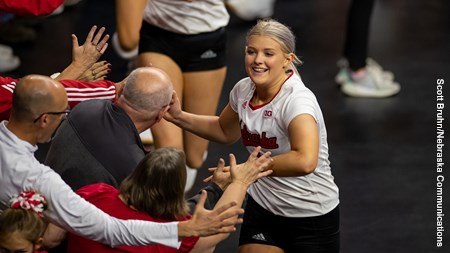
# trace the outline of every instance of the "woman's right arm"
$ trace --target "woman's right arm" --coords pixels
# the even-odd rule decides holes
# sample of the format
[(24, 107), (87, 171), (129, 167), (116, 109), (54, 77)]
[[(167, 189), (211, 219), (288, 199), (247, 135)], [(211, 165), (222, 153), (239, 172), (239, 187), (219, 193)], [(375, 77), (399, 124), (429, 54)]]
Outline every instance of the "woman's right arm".
[(231, 144), (235, 142), (240, 138), (240, 133), (239, 118), (237, 113), (233, 111), (229, 104), (224, 109), (219, 116), (198, 115), (182, 111), (178, 98), (175, 92), (174, 93), (169, 111), (165, 114), (164, 118), (178, 126), (201, 137), (215, 142), (227, 144)]

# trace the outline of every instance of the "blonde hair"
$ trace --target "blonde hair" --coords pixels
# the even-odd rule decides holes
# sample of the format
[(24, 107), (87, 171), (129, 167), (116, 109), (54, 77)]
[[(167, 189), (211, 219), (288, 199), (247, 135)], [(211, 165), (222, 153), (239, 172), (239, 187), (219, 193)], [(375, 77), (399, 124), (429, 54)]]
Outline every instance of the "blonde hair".
[(302, 65), (302, 62), (299, 58), (295, 53), (295, 37), (290, 28), (283, 24), (271, 18), (257, 20), (259, 21), (248, 31), (246, 39), (246, 46), (248, 45), (250, 37), (255, 35), (260, 36), (267, 36), (273, 39), (279, 43), (283, 52), (286, 54), (292, 54), (294, 56), (290, 68), (298, 74), (297, 69), (295, 65)]

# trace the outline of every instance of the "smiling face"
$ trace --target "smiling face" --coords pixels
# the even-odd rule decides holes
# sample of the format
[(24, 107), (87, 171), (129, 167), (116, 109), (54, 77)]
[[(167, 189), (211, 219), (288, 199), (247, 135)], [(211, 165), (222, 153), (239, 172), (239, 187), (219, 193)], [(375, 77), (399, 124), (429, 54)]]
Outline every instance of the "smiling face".
[(281, 45), (271, 37), (262, 35), (253, 35), (249, 37), (246, 49), (245, 60), (246, 71), (248, 75), (257, 86), (263, 86), (270, 87), (278, 84), (282, 84), (286, 78), (285, 68), (292, 62), (292, 54), (288, 54), (283, 51)]

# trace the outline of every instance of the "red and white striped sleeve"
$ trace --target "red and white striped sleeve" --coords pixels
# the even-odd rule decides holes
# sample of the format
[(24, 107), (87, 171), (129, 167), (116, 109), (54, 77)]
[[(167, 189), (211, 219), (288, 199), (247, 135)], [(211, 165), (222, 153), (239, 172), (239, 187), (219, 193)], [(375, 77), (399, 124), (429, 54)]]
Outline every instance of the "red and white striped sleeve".
[(0, 77), (0, 121), (8, 119), (11, 112), (12, 104), (12, 95), (14, 91), (16, 85), (18, 81), (18, 79), (16, 79), (8, 77)]
[(94, 82), (87, 82), (75, 80), (62, 80), (60, 81), (65, 88), (67, 93), (69, 105), (72, 108), (82, 101), (93, 99), (100, 99), (111, 100), (115, 103), (116, 97), (116, 90), (115, 83), (111, 81), (105, 80)]

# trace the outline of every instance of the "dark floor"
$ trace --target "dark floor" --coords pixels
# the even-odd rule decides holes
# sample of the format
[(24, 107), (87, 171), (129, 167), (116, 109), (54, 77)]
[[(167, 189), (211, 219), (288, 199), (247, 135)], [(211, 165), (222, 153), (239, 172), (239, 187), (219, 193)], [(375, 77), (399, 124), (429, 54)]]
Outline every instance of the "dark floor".
[[(402, 86), (402, 92), (397, 96), (385, 99), (359, 99), (342, 96), (333, 79), (337, 71), (336, 62), (340, 56), (345, 28), (345, 18), (348, 0), (278, 0), (274, 17), (290, 26), (297, 36), (297, 50), (305, 64), (299, 69), (304, 82), (317, 96), (322, 108), (327, 125), (333, 174), (340, 189), (341, 209), (341, 253), (396, 253), (450, 252), (450, 216), (444, 216), (444, 230), (443, 247), (436, 247), (437, 233), (436, 223), (437, 175), (442, 174), (450, 178), (450, 168), (444, 165), (444, 172), (436, 173), (436, 79), (443, 79), (450, 84), (450, 2), (445, 0), (416, 1), (400, 0), (381, 0), (377, 2), (373, 15), (369, 53), (384, 67), (394, 72), (396, 79)], [(61, 15), (47, 18), (35, 26), (39, 36), (34, 43), (14, 46), (22, 61), (22, 67), (8, 75), (19, 76), (30, 73), (51, 74), (64, 68), (70, 62), (71, 32), (83, 39), (92, 24), (104, 25), (111, 34), (114, 30), (114, 1), (100, 0), (93, 1), (85, 0), (79, 5), (67, 10)], [(251, 24), (241, 22), (233, 17), (229, 27), (229, 70), (219, 107), (223, 107), (227, 101), (228, 93), (235, 82), (245, 76), (243, 65), (244, 35)], [(211, 143), (205, 168), (215, 165), (219, 157), (225, 157), (230, 152), (236, 153), (239, 161), (244, 161), (248, 155), (240, 143), (228, 146)], [(110, 48), (103, 58), (113, 64), (113, 72), (109, 79), (115, 81), (121, 80), (126, 70), (126, 64)], [(215, 250), (221, 253), (236, 252), (238, 234), (234, 233)], [(443, 181), (444, 213), (450, 213), (450, 185)], [(449, 143), (445, 141), (446, 165), (450, 163), (448, 156)], [(449, 118), (448, 108), (444, 108), (444, 117)], [(445, 129), (449, 133), (448, 123), (444, 121)], [(208, 174), (203, 170), (199, 179)], [(444, 95), (449, 86), (444, 84)], [(195, 190), (201, 187), (200, 182)]]

